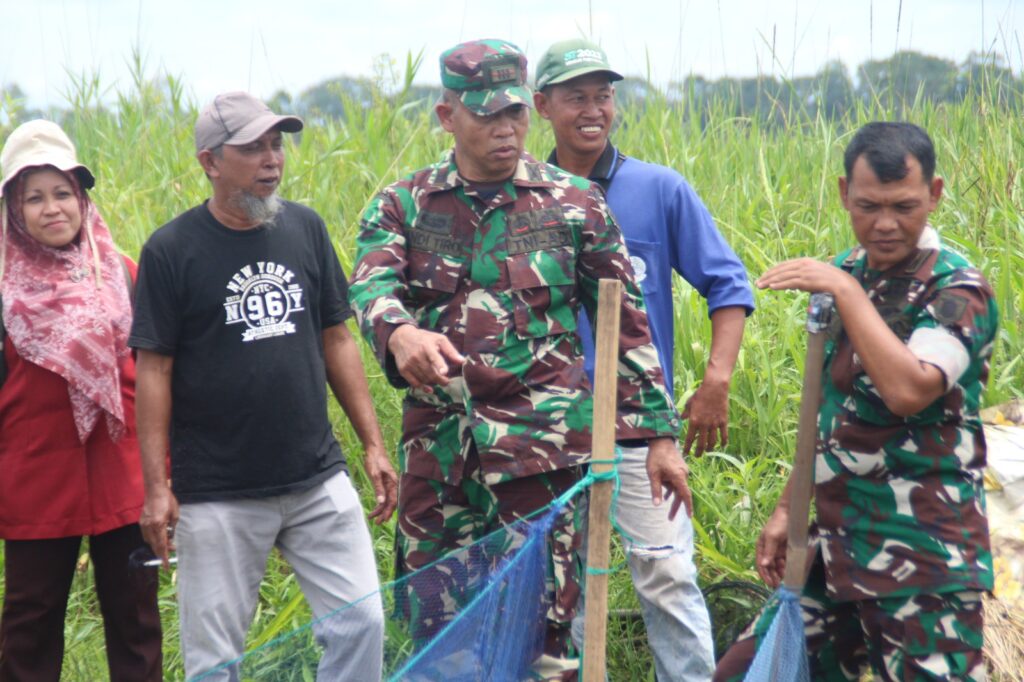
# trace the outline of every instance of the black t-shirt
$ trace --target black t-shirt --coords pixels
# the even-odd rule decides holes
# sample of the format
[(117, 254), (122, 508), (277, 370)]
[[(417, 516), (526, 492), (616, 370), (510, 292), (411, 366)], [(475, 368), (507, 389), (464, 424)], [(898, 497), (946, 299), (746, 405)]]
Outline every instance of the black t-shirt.
[(172, 487), (181, 503), (279, 495), (309, 488), (343, 468), (345, 462), (328, 420), (322, 329), (341, 323), (352, 314), (347, 302), (347, 284), (322, 220), (313, 210), (287, 201), (272, 224), (239, 232), (217, 222), (205, 204), (193, 208), (153, 233), (141, 253), (130, 346), (173, 356), (171, 447)]

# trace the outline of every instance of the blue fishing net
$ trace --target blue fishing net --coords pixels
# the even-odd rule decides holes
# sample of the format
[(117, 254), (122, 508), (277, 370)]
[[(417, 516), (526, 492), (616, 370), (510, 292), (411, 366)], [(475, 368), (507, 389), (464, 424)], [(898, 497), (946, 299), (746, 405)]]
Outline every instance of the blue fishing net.
[[(514, 682), (530, 678), (530, 669), (542, 652), (547, 627), (546, 614), (550, 604), (552, 582), (549, 545), (550, 529), (567, 504), (596, 479), (590, 474), (554, 502), (525, 519), (499, 529), (417, 571), (382, 586), (381, 590), (252, 650), (237, 660), (191, 679), (198, 680), (266, 680), (285, 682), (314, 680), (321, 656), (317, 644), (327, 637), (356, 642), (381, 601), (385, 611), (384, 679), (397, 681)], [(352, 656), (365, 655), (353, 645)]]
[(783, 586), (777, 590), (773, 598), (779, 601), (779, 607), (769, 628), (745, 677), (743, 682), (806, 682), (810, 679), (804, 628), (799, 601), (800, 595)]
[[(390, 671), (390, 680), (473, 682), (477, 681), (512, 682), (526, 678), (531, 664), (541, 655), (546, 627), (545, 615), (548, 605), (548, 533), (559, 509), (551, 509), (536, 521), (521, 524), (493, 533), (470, 549), (466, 557), (446, 557), (441, 563), (451, 567), (452, 583), (459, 585), (460, 602), (456, 615), (434, 632), (421, 633), (426, 637), (413, 637), (415, 653)], [(435, 586), (421, 584), (423, 574), (417, 572), (395, 587), (395, 613), (403, 614), (416, 591), (430, 592)], [(495, 550), (511, 541), (518, 546), (510, 554)], [(398, 622), (418, 622), (425, 614), (410, 613), (412, 618)]]

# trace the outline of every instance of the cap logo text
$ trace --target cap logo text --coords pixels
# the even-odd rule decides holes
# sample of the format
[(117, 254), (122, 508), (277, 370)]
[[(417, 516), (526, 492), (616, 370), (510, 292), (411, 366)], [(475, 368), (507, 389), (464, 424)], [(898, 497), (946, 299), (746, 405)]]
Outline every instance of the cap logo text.
[(505, 58), (490, 61), (481, 65), (481, 71), (485, 87), (489, 88), (493, 88), (502, 84), (511, 83), (519, 84), (523, 81), (518, 57)]
[(583, 48), (567, 51), (564, 55), (564, 62), (566, 66), (574, 65), (584, 62), (598, 62), (602, 63), (606, 61), (603, 53), (597, 50)]

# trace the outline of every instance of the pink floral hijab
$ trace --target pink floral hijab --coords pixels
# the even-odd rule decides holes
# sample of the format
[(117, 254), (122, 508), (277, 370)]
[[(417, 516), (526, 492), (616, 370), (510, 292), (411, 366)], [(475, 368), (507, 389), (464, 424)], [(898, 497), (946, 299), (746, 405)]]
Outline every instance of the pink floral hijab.
[(22, 197), (26, 177), (38, 166), (21, 168), (12, 176), (5, 167), (2, 241), (0, 245), (0, 292), (7, 335), (20, 357), (65, 379), (79, 438), (84, 444), (102, 416), (111, 437), (118, 440), (126, 430), (120, 371), (121, 361), (130, 353), (127, 344), (131, 321), (131, 306), (121, 253), (117, 251), (107, 226), (79, 181), (92, 176), (61, 170), (71, 182), (80, 205), (82, 226), (77, 239), (66, 247), (54, 248), (41, 244), (28, 234), (23, 220)]

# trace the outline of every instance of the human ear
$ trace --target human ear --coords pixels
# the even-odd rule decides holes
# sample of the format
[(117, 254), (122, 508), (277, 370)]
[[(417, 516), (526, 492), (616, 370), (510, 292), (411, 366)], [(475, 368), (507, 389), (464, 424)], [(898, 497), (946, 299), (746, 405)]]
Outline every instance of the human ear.
[(548, 103), (546, 95), (542, 92), (539, 91), (534, 93), (533, 97), (535, 109), (540, 116), (545, 119), (550, 119), (550, 114), (547, 105)]
[(216, 177), (219, 175), (219, 171), (216, 166), (217, 158), (210, 149), (204, 149), (197, 153), (197, 158), (207, 176), (210, 177)]
[(435, 112), (442, 127), (446, 131), (450, 133), (454, 132), (454, 127), (452, 122), (453, 108), (446, 102), (440, 102), (435, 107)]
[(849, 210), (848, 199), (848, 192), (849, 188), (848, 179), (844, 176), (838, 177), (838, 186), (842, 203), (845, 209)]
[(944, 188), (944, 179), (938, 176), (934, 176), (930, 184), (929, 190), (931, 201), (931, 208), (933, 211), (940, 199)]

